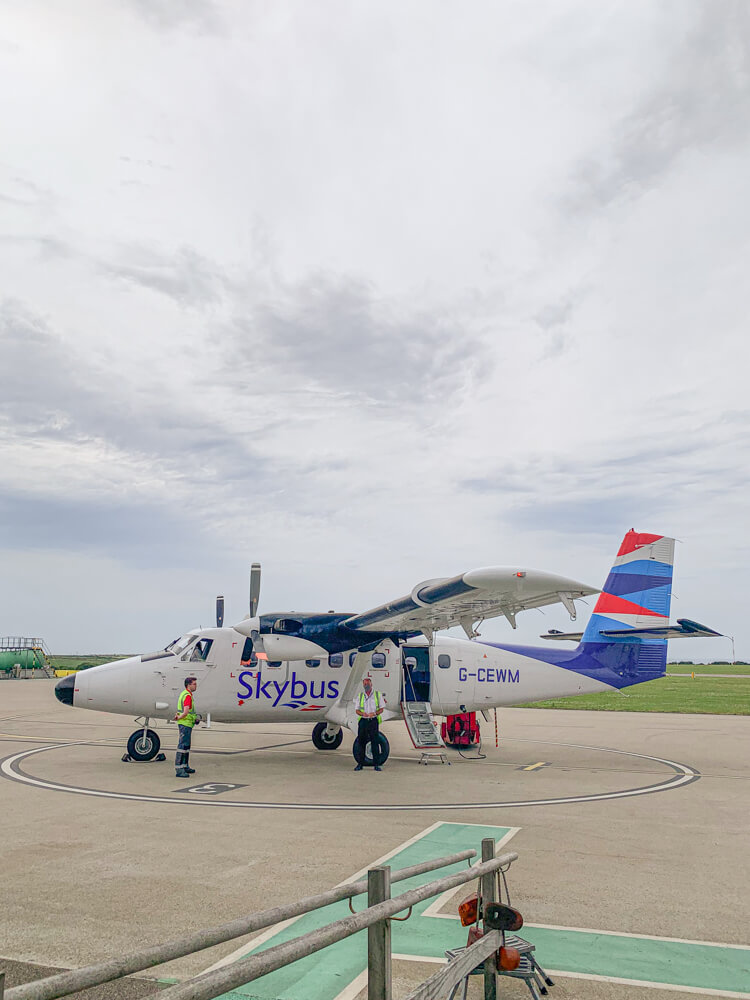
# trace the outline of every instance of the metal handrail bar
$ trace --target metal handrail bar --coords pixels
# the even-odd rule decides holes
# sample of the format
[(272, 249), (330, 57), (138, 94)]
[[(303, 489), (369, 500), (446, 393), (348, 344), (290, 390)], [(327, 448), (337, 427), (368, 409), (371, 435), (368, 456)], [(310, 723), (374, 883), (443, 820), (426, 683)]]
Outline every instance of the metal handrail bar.
[(493, 872), (519, 858), (517, 853), (510, 852), (492, 860), (480, 863), (452, 876), (446, 876), (426, 885), (407, 892), (284, 943), (267, 949), (164, 990), (159, 995), (160, 1000), (211, 1000), (233, 989), (253, 981), (352, 935), (420, 902)]
[[(332, 903), (367, 892), (367, 877), (356, 882), (345, 883), (322, 893), (255, 913), (212, 928), (204, 929), (166, 943), (144, 949), (77, 970), (71, 970), (5, 990), (4, 1000), (52, 1000), (144, 970), (265, 928), (287, 919), (298, 916)], [(476, 850), (465, 850), (455, 854), (435, 859), (394, 871), (390, 876), (393, 883), (476, 857)]]
[(38, 647), (43, 647), (45, 641), (39, 637), (5, 636), (0, 638), (0, 648), (4, 649), (8, 649), (13, 651)]

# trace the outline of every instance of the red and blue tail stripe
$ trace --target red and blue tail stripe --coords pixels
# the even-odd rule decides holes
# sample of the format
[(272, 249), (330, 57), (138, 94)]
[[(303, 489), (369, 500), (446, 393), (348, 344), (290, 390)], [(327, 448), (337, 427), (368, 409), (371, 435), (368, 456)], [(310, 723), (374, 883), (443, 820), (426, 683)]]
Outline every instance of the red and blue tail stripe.
[[(601, 631), (666, 624), (669, 619), (674, 555), (674, 539), (663, 536), (636, 532), (631, 530), (625, 536), (582, 638), (582, 644), (613, 641), (612, 637), (602, 637)], [(621, 635), (617, 641), (628, 643), (637, 641)], [(637, 640), (641, 642), (663, 642), (666, 658), (666, 640)]]
[[(639, 635), (636, 630), (667, 624), (669, 619), (675, 539), (655, 534), (639, 533), (631, 530), (625, 536), (578, 647), (574, 650), (562, 650), (492, 644), (581, 674), (617, 689), (663, 676), (666, 670), (667, 639)], [(619, 635), (605, 635), (608, 631), (625, 632)]]

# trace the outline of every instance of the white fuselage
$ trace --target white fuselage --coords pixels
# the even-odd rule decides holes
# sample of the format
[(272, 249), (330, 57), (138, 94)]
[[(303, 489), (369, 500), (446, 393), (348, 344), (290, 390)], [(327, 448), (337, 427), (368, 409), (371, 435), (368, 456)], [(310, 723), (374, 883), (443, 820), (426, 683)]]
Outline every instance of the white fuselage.
[(216, 722), (295, 722), (307, 718), (312, 724), (321, 721), (355, 728), (354, 699), (361, 689), (361, 676), (370, 676), (376, 689), (384, 692), (389, 708), (383, 720), (399, 715), (407, 681), (403, 666), (410, 654), (424, 662), (429, 655), (429, 667), (416, 694), (413, 689), (409, 700), (430, 701), (433, 713), (441, 715), (612, 689), (607, 684), (534, 657), (501, 649), (479, 641), (440, 636), (431, 647), (421, 636), (398, 647), (386, 639), (376, 649), (385, 656), (385, 666), (373, 665), (373, 652), (348, 651), (337, 657), (295, 661), (242, 663), (243, 639), (233, 628), (195, 630), (195, 635), (212, 640), (206, 660), (195, 660), (189, 648), (185, 654), (160, 653), (129, 658), (79, 672), (75, 678), (74, 706), (150, 718), (172, 719), (187, 675), (197, 677), (196, 710)]

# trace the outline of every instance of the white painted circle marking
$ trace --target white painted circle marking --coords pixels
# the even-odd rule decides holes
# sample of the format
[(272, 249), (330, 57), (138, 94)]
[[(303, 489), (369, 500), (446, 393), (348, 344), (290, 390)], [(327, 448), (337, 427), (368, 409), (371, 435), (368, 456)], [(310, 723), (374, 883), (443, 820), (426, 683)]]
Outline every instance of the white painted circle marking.
[(614, 754), (636, 758), (664, 765), (678, 772), (664, 781), (652, 785), (619, 791), (542, 799), (497, 801), (466, 803), (392, 804), (298, 803), (206, 800), (202, 798), (177, 798), (84, 788), (35, 778), (20, 769), (20, 762), (34, 755), (63, 747), (92, 745), (85, 741), (76, 743), (52, 744), (14, 754), (0, 762), (0, 773), (9, 779), (44, 789), (103, 798), (155, 803), (224, 808), (281, 809), (300, 811), (414, 811), (506, 808), (539, 806), (604, 801), (632, 797), (675, 789), (699, 779), (700, 772), (688, 765), (662, 758), (615, 749), (545, 741), (521, 740), (546, 745)]

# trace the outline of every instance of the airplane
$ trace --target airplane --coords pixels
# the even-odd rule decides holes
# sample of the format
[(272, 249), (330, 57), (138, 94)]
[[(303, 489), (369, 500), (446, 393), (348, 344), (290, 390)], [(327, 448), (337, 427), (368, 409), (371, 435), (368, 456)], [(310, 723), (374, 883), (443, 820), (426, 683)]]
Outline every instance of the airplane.
[[(258, 615), (260, 564), (251, 566), (249, 615), (233, 627), (223, 627), (224, 600), (217, 597), (217, 627), (190, 630), (158, 651), (100, 665), (65, 677), (55, 687), (58, 701), (75, 707), (135, 716), (139, 727), (128, 739), (126, 760), (147, 761), (159, 754), (160, 738), (150, 726), (152, 719), (172, 720), (185, 675), (198, 678), (197, 706), (207, 722), (298, 722), (305, 717), (312, 725), (312, 742), (319, 751), (334, 750), (342, 744), (344, 727), (357, 734), (356, 700), (366, 675), (387, 699), (382, 722), (403, 718), (415, 749), (427, 750), (444, 746), (434, 717), (588, 693), (618, 690), (665, 675), (669, 637), (715, 637), (721, 634), (686, 618), (669, 623), (674, 550), (673, 537), (627, 531), (602, 590), (550, 573), (516, 567), (484, 567), (450, 578), (430, 579), (416, 585), (410, 594), (359, 614), (286, 612)], [(599, 593), (598, 601), (583, 632), (549, 631), (542, 639), (577, 641), (575, 650), (481, 641), (476, 626), (488, 618), (504, 616), (514, 629), (519, 612), (561, 602), (574, 621), (577, 599)], [(460, 625), (467, 637), (436, 636), (435, 632)], [(386, 759), (390, 743), (380, 730), (381, 754)], [(374, 763), (369, 742), (364, 755), (366, 765)]]

